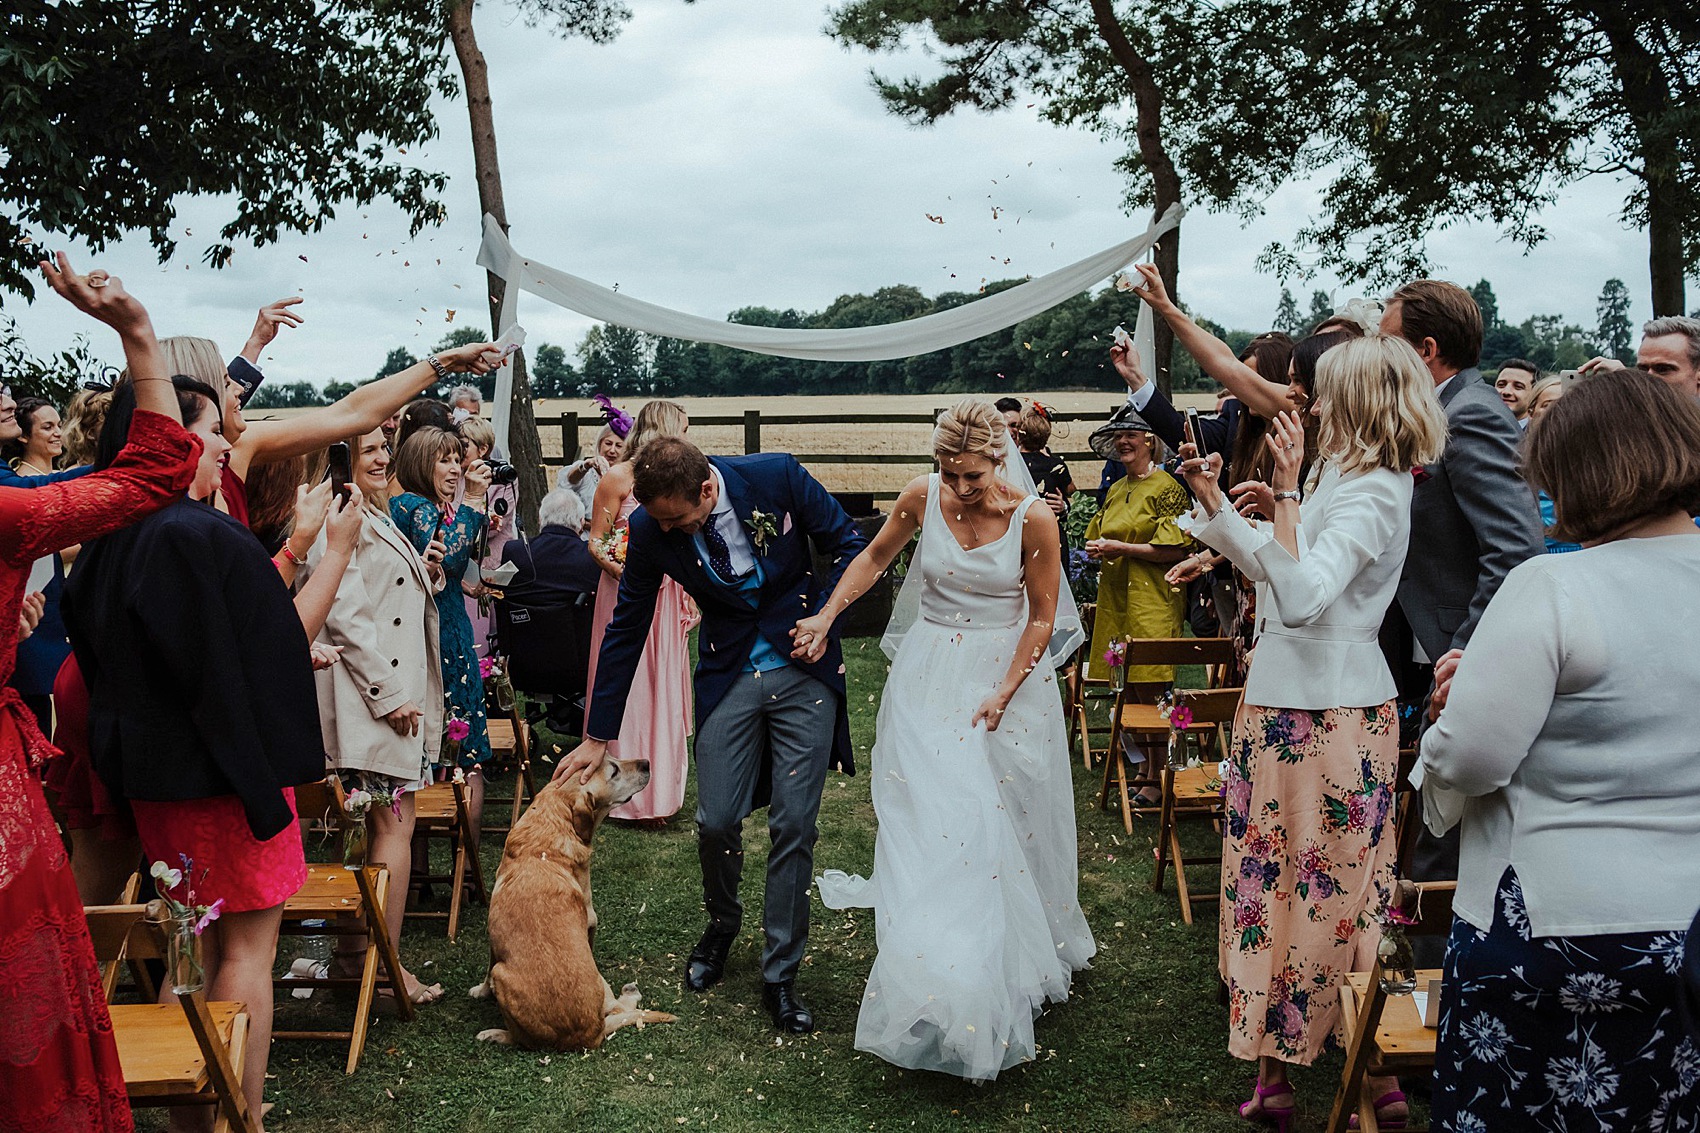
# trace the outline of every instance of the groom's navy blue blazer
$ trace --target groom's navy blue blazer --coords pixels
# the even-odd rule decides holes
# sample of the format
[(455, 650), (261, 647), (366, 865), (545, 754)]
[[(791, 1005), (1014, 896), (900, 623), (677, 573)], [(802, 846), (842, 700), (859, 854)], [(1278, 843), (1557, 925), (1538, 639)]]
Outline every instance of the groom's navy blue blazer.
[[(697, 601), (702, 613), (695, 684), (696, 719), (699, 730), (744, 670), (758, 632), (787, 659), (794, 648), (789, 634), (798, 620), (819, 611), (849, 564), (867, 543), (842, 508), (789, 453), (709, 459), (721, 475), (732, 507), (747, 531), (753, 510), (772, 516), (777, 533), (767, 538), (763, 549), (752, 546), (764, 575), (757, 605), (712, 578), (691, 535), (677, 530), (665, 533), (641, 506), (629, 517), (628, 556), (616, 606), (602, 641), (586, 732), (604, 740), (618, 737), (630, 686), (653, 620), (657, 594), (664, 576), (672, 577)], [(851, 775), (854, 771), (845, 699), (846, 685), (840, 646), (835, 634), (819, 663), (789, 662), (837, 692), (839, 702), (831, 765)], [(809, 545), (811, 539), (832, 565), (823, 576), (815, 575)]]

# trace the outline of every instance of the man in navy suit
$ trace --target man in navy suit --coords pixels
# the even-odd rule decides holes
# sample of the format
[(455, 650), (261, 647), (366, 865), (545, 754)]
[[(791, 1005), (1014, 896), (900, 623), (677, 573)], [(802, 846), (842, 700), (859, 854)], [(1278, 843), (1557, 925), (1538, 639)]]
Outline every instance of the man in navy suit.
[[(791, 659), (795, 622), (820, 610), (845, 568), (866, 543), (842, 508), (790, 455), (780, 453), (709, 459), (683, 438), (658, 438), (645, 445), (634, 465), (634, 494), (641, 506), (629, 520), (628, 555), (618, 600), (602, 641), (585, 741), (558, 767), (556, 777), (578, 773), (586, 780), (605, 761), (607, 740), (618, 736), (631, 681), (640, 661), (663, 576), (672, 577), (696, 600), (702, 612), (695, 686), (699, 848), (709, 925), (687, 961), (685, 982), (692, 990), (705, 990), (720, 981), (731, 944), (741, 926), (742, 823), (759, 805), (768, 805), (771, 843), (765, 893), (764, 1002), (779, 1029), (799, 1035), (814, 1030), (813, 1014), (796, 992), (795, 978), (806, 944), (817, 813), (828, 766), (853, 773), (841, 653), (836, 637), (818, 663)], [(810, 539), (832, 565), (823, 575), (814, 575)]]

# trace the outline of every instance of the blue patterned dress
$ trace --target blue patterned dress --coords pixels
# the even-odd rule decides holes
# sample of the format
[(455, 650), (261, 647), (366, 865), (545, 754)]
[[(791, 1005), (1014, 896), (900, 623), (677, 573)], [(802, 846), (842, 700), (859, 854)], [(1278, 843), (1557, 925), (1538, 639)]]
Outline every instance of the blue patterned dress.
[[(443, 564), (447, 579), (445, 587), (435, 597), (440, 619), (441, 666), (449, 716), (456, 709), (469, 726), (469, 734), (461, 745), (460, 767), (469, 769), (492, 758), (485, 713), (483, 682), (479, 672), (475, 637), (460, 584), (485, 525), (485, 515), (461, 504), (450, 516), (441, 536), (447, 550)], [(443, 522), (444, 507), (409, 491), (390, 500), (391, 518), (416, 549), (423, 553)]]
[(1496, 1133), (1500, 1130), (1528, 1130), (1546, 1133), (1691, 1133), (1700, 1127), (1700, 1051), (1684, 1031), (1678, 1007), (1686, 932), (1676, 931), (1565, 937), (1534, 937), (1516, 872), (1508, 867), (1499, 884), (1492, 924), (1485, 932), (1459, 917), (1454, 921), (1444, 975), (1431, 1120), (1436, 1133)]

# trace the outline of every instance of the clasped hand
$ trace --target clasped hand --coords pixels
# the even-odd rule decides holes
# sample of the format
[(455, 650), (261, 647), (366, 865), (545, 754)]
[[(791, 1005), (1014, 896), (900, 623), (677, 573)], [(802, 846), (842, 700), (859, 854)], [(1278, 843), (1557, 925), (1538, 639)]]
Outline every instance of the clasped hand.
[(817, 663), (824, 655), (830, 642), (830, 631), (833, 619), (823, 612), (798, 621), (790, 633), (795, 647), (791, 655), (793, 659), (803, 660), (809, 663)]

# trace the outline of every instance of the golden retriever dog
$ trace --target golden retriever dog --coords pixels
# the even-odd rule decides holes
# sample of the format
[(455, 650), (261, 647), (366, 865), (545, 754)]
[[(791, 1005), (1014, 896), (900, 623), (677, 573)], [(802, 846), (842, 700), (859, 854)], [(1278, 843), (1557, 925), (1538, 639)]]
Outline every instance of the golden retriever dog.
[(596, 968), (592, 947), (597, 920), (591, 896), (590, 867), (592, 837), (609, 810), (642, 790), (650, 780), (649, 761), (607, 759), (586, 785), (575, 775), (546, 784), (508, 835), (490, 902), (488, 921), (492, 965), (485, 981), (469, 993), (476, 999), (493, 995), (507, 1026), (483, 1031), (476, 1038), (531, 1049), (563, 1051), (596, 1049), (620, 1027), (677, 1021), (671, 1014), (639, 1009), (636, 984), (627, 984), (618, 998)]

